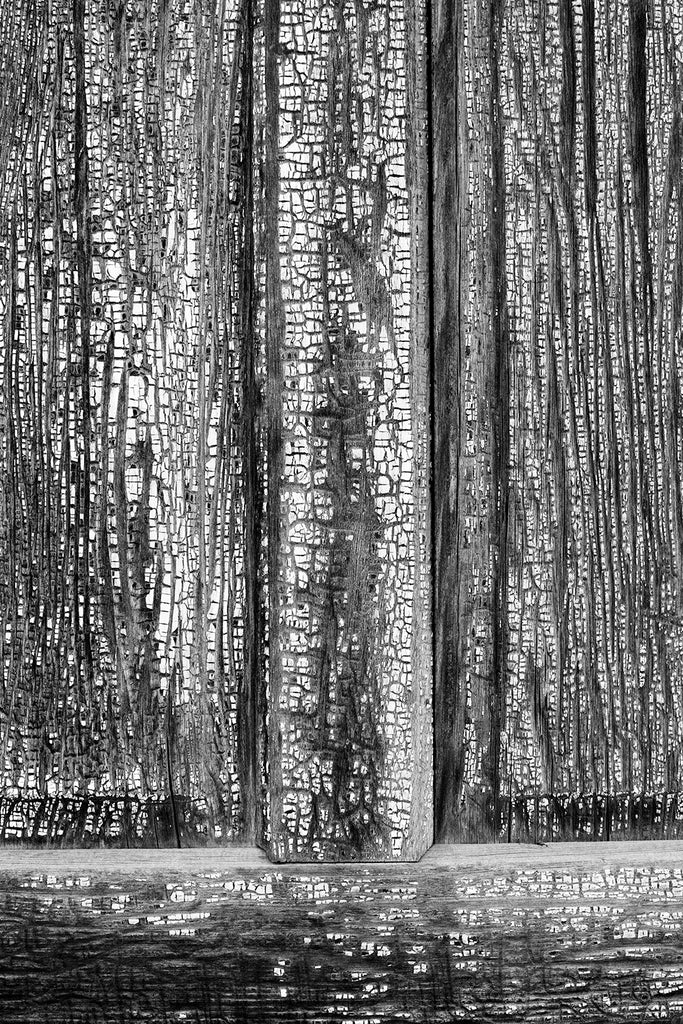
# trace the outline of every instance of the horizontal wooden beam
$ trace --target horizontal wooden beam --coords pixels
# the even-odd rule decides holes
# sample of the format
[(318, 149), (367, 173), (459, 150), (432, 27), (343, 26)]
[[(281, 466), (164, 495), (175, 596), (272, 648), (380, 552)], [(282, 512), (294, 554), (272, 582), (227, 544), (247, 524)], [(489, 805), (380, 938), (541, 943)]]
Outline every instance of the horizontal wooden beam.
[(87, 872), (96, 877), (112, 874), (127, 876), (214, 872), (277, 872), (279, 876), (294, 880), (320, 876), (348, 877), (359, 870), (368, 878), (391, 872), (415, 883), (427, 880), (433, 872), (451, 871), (454, 879), (500, 873), (511, 875), (518, 872), (559, 871), (568, 870), (581, 873), (619, 868), (639, 868), (661, 871), (676, 869), (683, 863), (683, 841), (656, 841), (557, 843), (549, 845), (529, 844), (436, 844), (418, 862), (408, 865), (402, 862), (358, 862), (352, 865), (335, 862), (273, 866), (263, 850), (252, 846), (176, 849), (75, 849), (71, 850), (0, 849), (0, 875), (20, 876), (27, 872), (49, 872), (58, 877), (62, 873)]
[(581, 1019), (584, 1024), (615, 1020), (679, 1019), (683, 1003), (683, 952), (679, 922), (683, 897), (683, 842), (559, 844), (552, 847), (492, 845), (434, 846), (418, 864), (361, 864), (271, 865), (258, 850), (0, 852), (0, 1005), (16, 1024), (84, 1020), (118, 1024), (138, 1017), (164, 1024), (190, 1019), (219, 1024), (227, 1019), (249, 1022), (344, 1021), (458, 1020), (530, 1022)]

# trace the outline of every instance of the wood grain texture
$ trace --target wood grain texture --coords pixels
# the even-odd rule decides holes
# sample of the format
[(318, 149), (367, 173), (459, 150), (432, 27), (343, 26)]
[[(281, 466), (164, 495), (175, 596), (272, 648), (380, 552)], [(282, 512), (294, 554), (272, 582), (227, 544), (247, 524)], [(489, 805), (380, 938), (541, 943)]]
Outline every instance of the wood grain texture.
[(446, 2), (434, 5), (432, 16), (432, 191), (435, 538), (435, 738), (437, 838), (454, 840), (495, 835), (493, 812), (500, 789), (500, 735), (505, 677), (505, 572), (507, 480), (507, 338), (505, 334), (505, 258), (501, 180), (501, 133), (498, 73), (500, 22), (499, 4), (490, 2), (456, 5)]
[(31, 1), (22, 20), (3, 5), (1, 124), (13, 126), (0, 143), (0, 308), (2, 312), (0, 559), (0, 789), (6, 814), (1, 836), (8, 841), (115, 843), (266, 842), (275, 857), (418, 857), (431, 843), (431, 655), (429, 579), (427, 238), (425, 25), (422, 1), (379, 5), (228, 0)]
[(674, 0), (469, 0), (403, 1), (301, 0), (34, 0), (0, 5), (0, 461), (0, 738), (1, 836), (7, 841), (140, 843), (263, 842), (276, 860), (415, 858), (432, 837), (432, 588), (434, 596), (436, 828), (439, 839), (515, 840), (679, 835), (683, 731), (681, 400), (683, 19)]
[(678, 1020), (683, 1009), (682, 876), (680, 843), (564, 845), (507, 850), (489, 846), (432, 849), (419, 865), (323, 865), (273, 868), (255, 854), (241, 861), (234, 852), (178, 851), (147, 856), (120, 852), (0, 856), (0, 1003), (3, 1016), (20, 1024), (48, 1019), (56, 1022), (181, 1021), (335, 1022), (532, 1021)]
[(443, 839), (512, 838), (524, 833), (523, 815), (539, 818), (538, 802), (564, 803), (574, 817), (575, 834), (610, 836), (614, 806), (652, 806), (672, 808), (681, 787), (680, 444), (680, 71), (683, 54), (683, 24), (677, 3), (536, 2), (436, 4), (432, 42), (435, 360), (445, 371), (435, 377), (436, 581), (437, 834)]
[(427, 289), (426, 284), (425, 27), (422, 3), (353, 4), (348, 2), (266, 0), (263, 17), (263, 231), (265, 307), (269, 633), (269, 849), (276, 860), (415, 858), (430, 845), (432, 832), (431, 645), (429, 562)]
[[(0, 518), (2, 688), (0, 692), (0, 776), (4, 797), (62, 809), (88, 800), (160, 808), (173, 827), (149, 830), (144, 841), (255, 839), (260, 799), (257, 711), (263, 648), (258, 585), (260, 500), (254, 422), (257, 400), (252, 363), (253, 209), (249, 27), (246, 8), (236, 3), (128, 2), (85, 3), (26, 4), (20, 24), (3, 31), (3, 73), (13, 85), (3, 96), (3, 119), (15, 119), (15, 134), (3, 132), (0, 285), (3, 331), (0, 430), (3, 481)], [(182, 834), (189, 805), (202, 826)], [(52, 826), (43, 819), (33, 838), (50, 839)], [(2, 4), (4, 24), (18, 5)], [(78, 813), (66, 833), (81, 832)]]

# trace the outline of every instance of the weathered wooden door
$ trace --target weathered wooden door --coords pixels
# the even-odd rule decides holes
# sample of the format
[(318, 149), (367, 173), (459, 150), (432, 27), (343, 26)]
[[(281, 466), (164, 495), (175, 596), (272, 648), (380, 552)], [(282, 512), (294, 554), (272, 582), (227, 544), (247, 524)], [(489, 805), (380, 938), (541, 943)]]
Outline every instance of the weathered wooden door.
[(416, 858), (432, 843), (432, 794), (426, 100), (424, 8), (416, 5), (274, 0), (63, 0), (3, 5), (2, 214), (1, 280), (3, 317), (2, 406), (2, 764), (4, 837), (82, 843), (259, 842), (277, 859)]
[(681, 761), (681, 489), (680, 484), (681, 90), (683, 27), (676, 3), (520, 0), (95, 0), (0, 0), (0, 308), (2, 312), (0, 580), (2, 837), (7, 840), (85, 844), (260, 843), (274, 859), (415, 859), (437, 838), (448, 841), (678, 834)]

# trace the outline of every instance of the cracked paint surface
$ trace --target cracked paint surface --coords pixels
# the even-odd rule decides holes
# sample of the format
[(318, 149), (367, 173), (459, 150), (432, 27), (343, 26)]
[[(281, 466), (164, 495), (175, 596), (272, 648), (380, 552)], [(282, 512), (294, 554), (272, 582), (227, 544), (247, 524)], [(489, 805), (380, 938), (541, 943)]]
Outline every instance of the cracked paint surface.
[(544, 1021), (677, 1020), (683, 1010), (683, 871), (678, 867), (615, 863), (589, 866), (521, 866), (519, 857), (512, 867), (452, 869), (425, 861), (409, 870), (374, 866), (264, 869), (260, 867), (169, 868), (164, 875), (145, 868), (117, 875), (115, 870), (2, 870), (0, 993), (16, 1022), (40, 1021), (48, 1006), (51, 1021), (150, 1020), (260, 1021), (353, 1022), (476, 1020)]

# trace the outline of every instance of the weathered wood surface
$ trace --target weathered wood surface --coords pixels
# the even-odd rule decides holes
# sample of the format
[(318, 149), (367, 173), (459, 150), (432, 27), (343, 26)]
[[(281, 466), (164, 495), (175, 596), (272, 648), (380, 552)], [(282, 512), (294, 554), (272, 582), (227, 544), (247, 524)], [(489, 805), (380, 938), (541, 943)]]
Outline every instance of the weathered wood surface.
[[(185, 798), (140, 799), (133, 796), (90, 796), (79, 798), (58, 797), (38, 799), (0, 796), (0, 843), (9, 846), (38, 846), (50, 848), (86, 847), (158, 848), (176, 844), (179, 834), (185, 847), (215, 845), (217, 840), (208, 831), (202, 805)], [(679, 839), (683, 837), (683, 797), (679, 794), (636, 795), (620, 794), (614, 796), (558, 794), (552, 796), (525, 796), (502, 800), (497, 807), (498, 839), (504, 843), (559, 843), (573, 839), (588, 842), (611, 840), (662, 839)]]
[(2, 838), (20, 841), (148, 844), (262, 840), (275, 859), (415, 857), (430, 844), (432, 819), (429, 411), (433, 419), (436, 821), (440, 839), (555, 839), (679, 834), (683, 713), (681, 401), (683, 17), (675, 1), (497, 0), (366, 2), (270, 0), (32, 0), (0, 3), (0, 461), (0, 769)]
[(508, 407), (507, 379), (508, 337), (506, 332), (504, 179), (499, 74), (502, 4), (494, 0), (456, 4), (446, 1), (434, 4), (432, 16), (432, 200), (434, 412), (435, 721), (437, 836), (443, 839), (493, 838), (496, 831), (493, 810), (500, 794), (500, 755), (506, 668), (506, 571)]
[(0, 3), (2, 95), (0, 99), (0, 311), (3, 333), (0, 366), (0, 790), (15, 812), (6, 834), (27, 840), (117, 842), (262, 841), (276, 857), (418, 857), (431, 843), (431, 659), (429, 577), (427, 297), (424, 15), (421, 0), (378, 5), (237, 0), (64, 0), (16, 4)]
[(432, 842), (431, 639), (429, 561), (426, 102), (424, 10), (420, 0), (371, 5), (317, 1), (267, 0), (264, 15), (264, 178), (265, 296), (269, 578), (269, 848), (276, 859), (419, 857)]
[(228, 1021), (281, 1022), (428, 1022), (466, 1020), (527, 1022), (680, 1020), (683, 1009), (683, 879), (681, 843), (572, 845), (518, 848), (514, 854), (489, 846), (432, 849), (419, 865), (275, 867), (254, 854), (243, 861), (232, 852), (185, 851), (147, 856), (139, 853), (0, 854), (0, 1004), (3, 1018), (21, 1024), (49, 1020), (56, 1022), (200, 1021), (211, 1024)]
[[(595, 830), (595, 818), (578, 810), (595, 802), (647, 800), (670, 807), (681, 785), (682, 696), (680, 340), (682, 187), (681, 84), (683, 22), (679, 3), (504, 0), (436, 2), (432, 15), (433, 254), (435, 393), (436, 776), (437, 834), (441, 839), (506, 837), (515, 805), (533, 815), (538, 799), (562, 797), (576, 810), (576, 835)], [(608, 839), (610, 813), (598, 815)]]
[(76, 2), (1, 6), (4, 12), (21, 7), (24, 47), (39, 39), (23, 66), (15, 54), (16, 85), (28, 88), (14, 120), (13, 161), (0, 214), (0, 298), (3, 328), (0, 428), (2, 471), (0, 526), (2, 686), (0, 693), (0, 778), (5, 796), (41, 799), (127, 798), (167, 802), (173, 844), (184, 841), (176, 802), (191, 802), (207, 837), (255, 837), (257, 805), (253, 713), (257, 671), (245, 652), (254, 650), (255, 629), (244, 565), (254, 561), (248, 432), (256, 407), (243, 349), (253, 340), (245, 326), (245, 279), (248, 275), (249, 96), (245, 95), (245, 12), (238, 4)]

